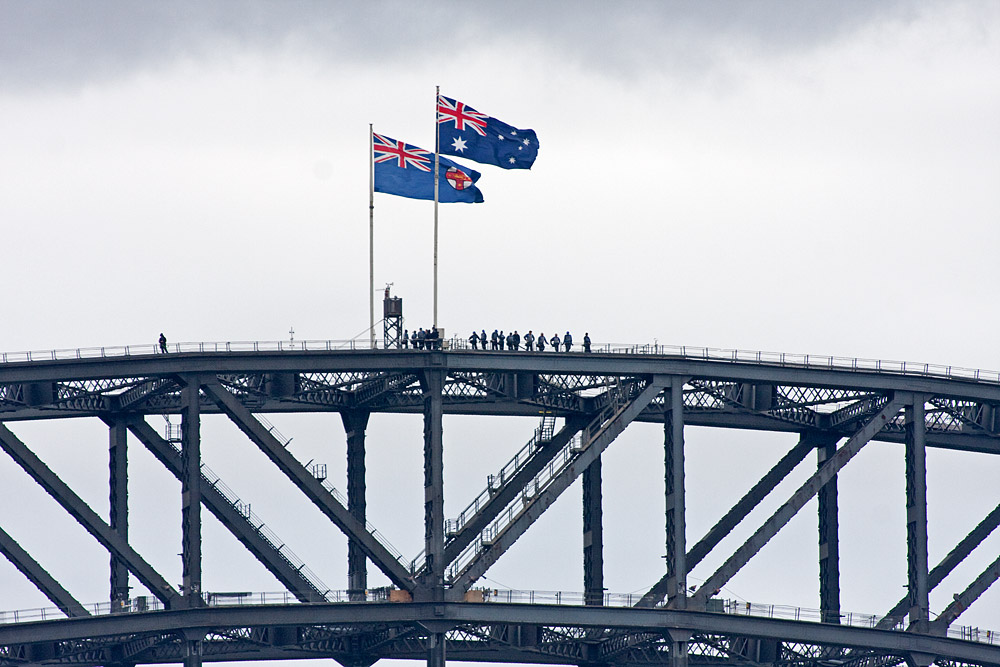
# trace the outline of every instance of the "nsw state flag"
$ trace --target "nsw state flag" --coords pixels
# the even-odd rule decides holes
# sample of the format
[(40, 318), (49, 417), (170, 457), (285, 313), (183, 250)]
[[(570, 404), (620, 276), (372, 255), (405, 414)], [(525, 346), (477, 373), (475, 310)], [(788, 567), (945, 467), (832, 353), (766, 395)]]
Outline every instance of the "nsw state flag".
[[(410, 198), (434, 200), (434, 154), (430, 152), (380, 134), (373, 133), (374, 169), (374, 191)], [(481, 173), (459, 165), (448, 159), (439, 156), (439, 202), (446, 203), (464, 202), (469, 203), (480, 203), (484, 201), (483, 195), (475, 184)]]
[(439, 139), (439, 153), (463, 157), (477, 162), (499, 166), (508, 169), (530, 169), (537, 155), (539, 144), (534, 130), (516, 128), (497, 119), (481, 113), (465, 104), (438, 94), (437, 112)]

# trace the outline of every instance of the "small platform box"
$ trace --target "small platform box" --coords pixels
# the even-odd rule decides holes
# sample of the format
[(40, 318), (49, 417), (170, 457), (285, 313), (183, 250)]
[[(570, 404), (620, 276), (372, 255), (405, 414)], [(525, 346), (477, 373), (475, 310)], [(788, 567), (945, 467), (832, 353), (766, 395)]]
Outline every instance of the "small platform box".
[(412, 595), (406, 590), (393, 589), (389, 591), (389, 602), (412, 602)]

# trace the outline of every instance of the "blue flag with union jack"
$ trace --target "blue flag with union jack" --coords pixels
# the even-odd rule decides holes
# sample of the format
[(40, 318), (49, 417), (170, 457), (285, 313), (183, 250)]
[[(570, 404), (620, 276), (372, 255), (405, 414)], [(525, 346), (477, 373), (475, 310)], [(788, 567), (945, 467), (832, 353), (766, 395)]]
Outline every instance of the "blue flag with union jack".
[(479, 112), (465, 104), (438, 94), (437, 115), (440, 153), (463, 157), (477, 162), (499, 166), (508, 169), (530, 169), (537, 156), (539, 146), (536, 134), (532, 129), (519, 129)]
[[(430, 152), (380, 134), (373, 133), (374, 191), (411, 198), (434, 200), (434, 154)], [(438, 201), (444, 203), (464, 202), (469, 203), (480, 203), (484, 201), (482, 193), (474, 183), (480, 178), (480, 173), (457, 164), (447, 158), (439, 157), (439, 192)]]

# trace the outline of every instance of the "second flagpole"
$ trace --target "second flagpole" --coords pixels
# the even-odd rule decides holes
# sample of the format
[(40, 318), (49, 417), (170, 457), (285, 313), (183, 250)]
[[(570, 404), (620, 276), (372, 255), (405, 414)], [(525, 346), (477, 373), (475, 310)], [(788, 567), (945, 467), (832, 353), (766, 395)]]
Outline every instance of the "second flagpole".
[(438, 127), (437, 110), (440, 86), (436, 86), (434, 111), (435, 117), (435, 148), (434, 171), (434, 211), (433, 268), (433, 327), (437, 330), (438, 320), (438, 215), (439, 193), (439, 132)]

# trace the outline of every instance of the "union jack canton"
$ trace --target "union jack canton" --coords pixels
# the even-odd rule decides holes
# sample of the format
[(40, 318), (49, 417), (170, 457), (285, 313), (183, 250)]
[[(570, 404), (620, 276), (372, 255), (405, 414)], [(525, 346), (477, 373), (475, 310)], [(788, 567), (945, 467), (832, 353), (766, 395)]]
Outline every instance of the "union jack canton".
[(536, 134), (532, 129), (519, 129), (480, 112), (465, 104), (438, 94), (437, 117), (440, 153), (463, 157), (477, 162), (494, 165), (507, 169), (530, 169), (537, 156), (539, 146)]
[[(434, 157), (433, 153), (377, 133), (372, 133), (374, 172), (374, 191), (410, 198), (434, 200), (434, 186), (433, 171)], [(479, 203), (483, 201), (482, 193), (475, 184), (480, 176), (479, 172), (460, 166), (448, 159), (439, 156), (439, 203)]]

